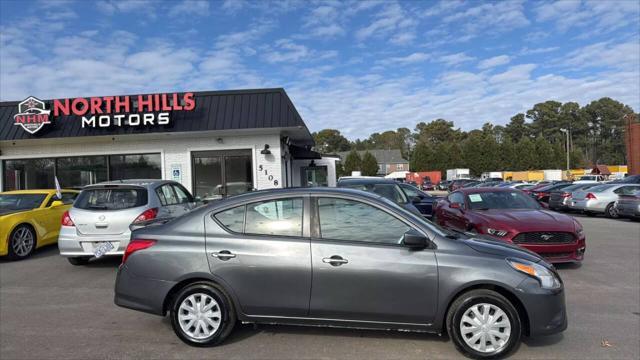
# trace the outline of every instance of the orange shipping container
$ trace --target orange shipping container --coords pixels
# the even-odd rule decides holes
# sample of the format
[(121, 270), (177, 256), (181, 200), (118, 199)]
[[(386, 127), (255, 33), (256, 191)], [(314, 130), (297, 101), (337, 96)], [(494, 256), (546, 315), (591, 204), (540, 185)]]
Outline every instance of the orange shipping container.
[(423, 172), (410, 172), (406, 174), (406, 182), (416, 182), (417, 185), (421, 186), (426, 178), (431, 181), (432, 184), (437, 184), (441, 179), (441, 171), (425, 171)]

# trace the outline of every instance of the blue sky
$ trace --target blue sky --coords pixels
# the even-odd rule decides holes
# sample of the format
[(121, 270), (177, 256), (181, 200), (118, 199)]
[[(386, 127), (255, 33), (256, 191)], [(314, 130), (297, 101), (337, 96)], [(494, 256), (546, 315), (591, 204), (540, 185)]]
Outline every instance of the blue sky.
[(64, 97), (174, 91), (189, 91), (273, 87), (284, 87), (312, 131), (336, 127), (351, 139), (366, 137), (372, 132), (403, 127), (413, 128), (417, 122), (445, 118), (467, 131), (488, 122), (505, 125), (511, 116), (545, 100), (575, 101), (583, 105), (606, 95), (640, 110), (640, 2), (633, 0), (532, 2), (522, 1), (280, 1), (153, 1), (149, 0), (97, 1), (23, 1), (1, 0), (0, 5), (0, 100), (20, 100), (30, 95), (46, 99)]

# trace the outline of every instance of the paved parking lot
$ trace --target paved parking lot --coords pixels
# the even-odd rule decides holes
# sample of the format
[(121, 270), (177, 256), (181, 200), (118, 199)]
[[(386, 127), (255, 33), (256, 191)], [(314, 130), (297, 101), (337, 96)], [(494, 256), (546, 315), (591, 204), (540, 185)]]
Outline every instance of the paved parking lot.
[[(187, 358), (264, 359), (329, 359), (333, 358), (376, 359), (406, 358), (406, 359), (460, 358), (449, 340), (434, 335), (321, 328), (309, 328), (285, 326), (260, 326), (256, 329), (249, 325), (239, 325), (223, 346), (215, 348), (195, 348), (185, 345), (176, 338), (167, 319), (119, 308), (113, 304), (113, 285), (119, 259), (104, 259), (83, 267), (75, 267), (59, 256), (55, 246), (41, 250), (31, 259), (20, 262), (0, 261), (0, 359), (154, 358), (159, 359)], [(587, 235), (587, 255), (582, 266), (558, 266), (566, 285), (569, 327), (565, 333), (552, 337), (526, 340), (512, 358), (561, 359), (639, 359), (640, 353), (640, 224), (624, 220), (580, 217)]]

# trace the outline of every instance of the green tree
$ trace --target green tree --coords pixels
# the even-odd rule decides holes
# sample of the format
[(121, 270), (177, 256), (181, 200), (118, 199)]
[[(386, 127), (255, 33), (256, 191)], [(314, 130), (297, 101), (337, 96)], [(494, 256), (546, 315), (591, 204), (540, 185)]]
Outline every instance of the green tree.
[(519, 171), (527, 170), (531, 170), (535, 169), (537, 165), (536, 152), (536, 148), (533, 142), (528, 138), (523, 138), (522, 140), (515, 144), (515, 154), (518, 154), (515, 158), (514, 165), (514, 170)]
[(331, 129), (325, 129), (313, 134), (312, 135), (316, 144), (315, 149), (318, 152), (327, 154), (330, 153), (334, 153), (342, 151), (346, 151), (350, 149), (350, 144), (349, 140), (342, 136), (339, 130)]
[(345, 159), (344, 164), (344, 170), (345, 174), (350, 175), (354, 171), (361, 171), (362, 167), (362, 160), (360, 156), (357, 151), (353, 150), (350, 152)]
[(376, 157), (366, 150), (362, 158), (361, 167), (362, 175), (367, 176), (375, 176), (378, 172), (379, 167)]
[(509, 124), (505, 125), (505, 134), (511, 141), (516, 143), (520, 141), (523, 137), (529, 137), (530, 131), (529, 127), (525, 120), (525, 115), (521, 113), (511, 117)]

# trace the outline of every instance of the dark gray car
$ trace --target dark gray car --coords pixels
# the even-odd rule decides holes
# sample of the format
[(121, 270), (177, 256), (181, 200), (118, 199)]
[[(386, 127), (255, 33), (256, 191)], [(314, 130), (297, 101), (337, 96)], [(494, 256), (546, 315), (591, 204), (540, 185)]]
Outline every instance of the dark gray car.
[(503, 356), (515, 349), (522, 335), (536, 336), (560, 332), (567, 328), (563, 283), (553, 267), (535, 254), (515, 246), (447, 231), (378, 195), (350, 189), (302, 188), (249, 193), (219, 201), (167, 222), (134, 231), (117, 276), (114, 302), (120, 306), (164, 316), (169, 312), (176, 335), (188, 344), (202, 346), (218, 345), (231, 331), (237, 321), (253, 323), (273, 323), (418, 331), (449, 334), (457, 348), (467, 355), (479, 358)]

